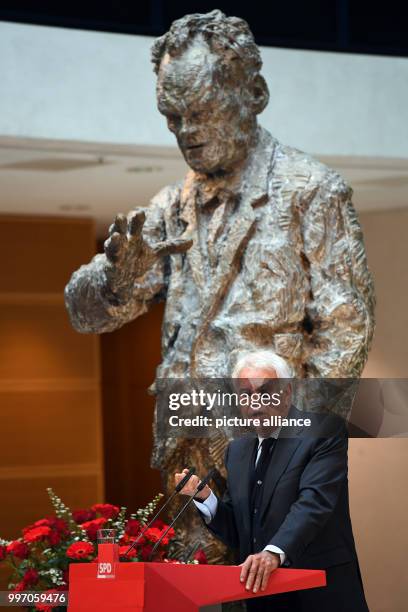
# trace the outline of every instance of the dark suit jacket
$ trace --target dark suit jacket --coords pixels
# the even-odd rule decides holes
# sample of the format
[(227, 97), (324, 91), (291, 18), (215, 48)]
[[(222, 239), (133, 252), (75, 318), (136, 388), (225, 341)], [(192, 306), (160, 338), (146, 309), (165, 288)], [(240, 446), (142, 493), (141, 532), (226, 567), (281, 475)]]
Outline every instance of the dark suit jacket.
[(327, 568), (331, 566), (357, 560), (349, 511), (347, 465), (348, 440), (344, 423), (339, 419), (334, 426), (331, 418), (330, 432), (323, 423), (320, 431), (305, 432), (305, 428), (294, 433), (293, 437), (278, 437), (263, 484), (264, 489), (260, 512), (260, 522), (255, 545), (251, 528), (249, 488), (256, 438), (242, 438), (231, 442), (227, 449), (225, 461), (228, 473), (227, 490), (223, 499), (219, 501), (217, 513), (207, 527), (230, 547), (238, 550), (240, 563), (252, 552), (261, 552), (268, 543), (277, 546), (286, 553), (288, 562), (292, 567), (307, 568)]

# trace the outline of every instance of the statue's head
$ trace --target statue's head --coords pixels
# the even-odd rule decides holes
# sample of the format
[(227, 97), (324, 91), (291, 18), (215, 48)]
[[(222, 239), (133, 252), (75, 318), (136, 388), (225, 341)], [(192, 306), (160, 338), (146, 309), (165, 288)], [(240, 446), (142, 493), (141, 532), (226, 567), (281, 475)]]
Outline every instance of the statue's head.
[(179, 146), (187, 163), (196, 171), (210, 174), (230, 171), (246, 157), (254, 140), (257, 124), (257, 116), (266, 106), (269, 96), (267, 85), (260, 73), (262, 63), (259, 51), (248, 25), (244, 20), (234, 17), (227, 17), (217, 9), (207, 14), (192, 14), (175, 21), (167, 33), (155, 41), (152, 50), (152, 58), (158, 78), (157, 85), (157, 98), (159, 111), (166, 117), (169, 129), (175, 134)]

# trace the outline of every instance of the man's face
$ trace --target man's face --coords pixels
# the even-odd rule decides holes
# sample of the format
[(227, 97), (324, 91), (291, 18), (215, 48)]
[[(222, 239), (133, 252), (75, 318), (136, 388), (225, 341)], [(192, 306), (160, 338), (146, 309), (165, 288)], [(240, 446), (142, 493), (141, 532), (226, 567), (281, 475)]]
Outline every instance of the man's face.
[(252, 420), (259, 419), (261, 423), (261, 426), (254, 427), (258, 435), (265, 437), (269, 436), (274, 427), (264, 426), (262, 424), (264, 419), (277, 416), (286, 417), (290, 406), (291, 393), (291, 389), (286, 380), (281, 380), (277, 377), (277, 373), (273, 368), (245, 367), (239, 372), (239, 376), (236, 382), (240, 395), (251, 396), (251, 403), (241, 403), (241, 413), (244, 418)]
[(229, 170), (246, 157), (250, 140), (256, 125), (256, 116), (247, 108), (243, 93), (240, 88), (242, 83), (233, 86), (220, 84), (219, 78), (214, 78), (216, 63), (220, 61), (204, 41), (197, 38), (181, 56), (173, 59), (168, 55), (164, 55), (159, 71), (157, 87), (158, 109), (167, 119), (169, 129), (175, 134), (180, 149), (188, 165), (195, 171), (210, 174)]

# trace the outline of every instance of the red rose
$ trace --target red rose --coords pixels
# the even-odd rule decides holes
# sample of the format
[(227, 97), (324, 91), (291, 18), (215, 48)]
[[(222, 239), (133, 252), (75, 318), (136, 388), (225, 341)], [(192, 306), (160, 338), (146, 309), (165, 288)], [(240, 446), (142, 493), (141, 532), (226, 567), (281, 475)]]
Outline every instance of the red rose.
[(156, 543), (162, 535), (162, 531), (156, 528), (151, 527), (147, 530), (144, 535), (146, 539), (152, 542)]
[(127, 545), (125, 546), (120, 546), (119, 549), (119, 555), (120, 557), (129, 559), (134, 558), (137, 556), (138, 552), (136, 548), (134, 548), (130, 551), (128, 555), (126, 555), (126, 551), (128, 550), (129, 546)]
[(96, 540), (98, 530), (103, 528), (108, 519), (102, 517), (81, 524), (81, 529), (85, 530), (90, 540)]
[(92, 510), (80, 509), (82, 510), (77, 510), (72, 512), (74, 520), (77, 524), (81, 524), (85, 522), (90, 521), (96, 518), (96, 513)]
[(35, 522), (32, 527), (51, 526), (51, 521), (47, 518), (43, 518), (45, 519), (41, 519)]
[(38, 582), (39, 576), (38, 572), (35, 569), (31, 568), (27, 569), (23, 577), (23, 582), (24, 582), (26, 586), (32, 586), (36, 584)]
[(45, 603), (39, 603), (35, 605), (35, 610), (39, 612), (54, 612), (55, 610), (55, 608)]
[(59, 544), (61, 540), (61, 536), (59, 532), (54, 530), (52, 530), (48, 538), (49, 542), (51, 546), (55, 546)]
[(70, 533), (70, 531), (67, 524), (65, 520), (58, 518), (53, 517), (49, 517), (49, 518), (50, 527), (55, 530), (62, 535), (66, 535)]
[(42, 540), (46, 538), (50, 535), (51, 531), (50, 527), (46, 526), (41, 526), (39, 527), (33, 527), (32, 529), (25, 531), (23, 538), (26, 543), (36, 542)]
[(94, 547), (91, 543), (87, 542), (75, 542), (68, 547), (66, 554), (69, 558), (80, 560), (91, 556), (94, 552)]
[[(175, 536), (175, 530), (172, 528), (170, 528), (166, 535), (166, 538), (171, 539)], [(166, 525), (164, 525), (164, 529), (163, 527), (162, 531), (165, 531), (165, 528), (166, 530), (168, 526)]]
[[(50, 604), (46, 602), (43, 603), (37, 603), (35, 606), (35, 610), (41, 612), (55, 612), (55, 606), (48, 605)], [(56, 588), (54, 589), (50, 589), (46, 591), (42, 591), (45, 596), (51, 595), (54, 595), (59, 592), (60, 588)]]
[(114, 505), (110, 504), (96, 504), (92, 506), (92, 510), (93, 510), (97, 513), (98, 513), (103, 517), (107, 519), (112, 519), (117, 517), (120, 511), (120, 508)]
[(200, 549), (195, 553), (194, 558), (195, 559), (193, 560), (198, 561), (199, 564), (208, 564), (208, 561), (205, 552), (201, 549)]
[(157, 519), (153, 522), (152, 527), (162, 530), (167, 527), (166, 523), (162, 520), (161, 519)]
[(4, 560), (8, 551), (6, 548), (6, 546), (0, 545), (0, 561)]
[[(164, 532), (168, 527), (164, 524), (164, 528), (162, 529), (155, 528), (153, 527), (147, 530), (145, 534), (146, 539), (154, 543), (158, 541), (161, 537)], [(171, 528), (161, 542), (161, 546), (168, 546), (170, 539), (174, 537), (175, 533), (174, 528)]]
[(17, 558), (24, 559), (28, 556), (29, 552), (29, 548), (25, 543), (20, 540), (15, 540), (7, 545), (7, 553), (12, 555)]
[(140, 551), (140, 554), (143, 561), (148, 561), (153, 548), (152, 546), (147, 544), (148, 545), (143, 546)]
[(125, 532), (130, 536), (135, 536), (139, 535), (139, 534), (142, 529), (142, 527), (139, 521), (135, 519), (128, 519), (127, 524), (126, 522)]
[(119, 545), (126, 546), (130, 546), (137, 539), (138, 539), (137, 546), (138, 548), (143, 545), (145, 541), (144, 537), (140, 538), (131, 537), (126, 534), (124, 534), (119, 540)]
[(25, 590), (26, 589), (26, 585), (24, 581), (25, 580), (23, 580), (16, 584), (13, 590), (13, 592), (20, 592)]

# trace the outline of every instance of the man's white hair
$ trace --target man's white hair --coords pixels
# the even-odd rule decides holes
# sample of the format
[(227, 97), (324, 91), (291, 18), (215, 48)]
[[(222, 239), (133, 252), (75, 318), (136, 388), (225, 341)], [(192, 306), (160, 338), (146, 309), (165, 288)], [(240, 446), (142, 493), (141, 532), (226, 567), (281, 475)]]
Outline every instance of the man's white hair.
[(257, 351), (248, 351), (239, 355), (232, 372), (232, 378), (238, 378), (242, 369), (247, 367), (258, 368), (273, 368), (275, 371), (278, 378), (293, 378), (293, 373), (292, 369), (285, 359), (278, 355), (273, 350), (259, 350)]

